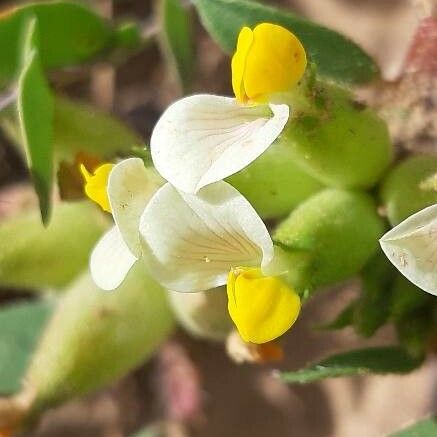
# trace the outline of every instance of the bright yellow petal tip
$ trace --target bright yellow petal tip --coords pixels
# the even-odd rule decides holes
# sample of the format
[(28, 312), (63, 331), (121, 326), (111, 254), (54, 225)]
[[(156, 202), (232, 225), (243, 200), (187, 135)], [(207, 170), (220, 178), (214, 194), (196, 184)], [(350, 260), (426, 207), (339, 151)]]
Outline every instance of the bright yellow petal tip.
[(88, 197), (99, 205), (104, 211), (111, 212), (111, 209), (107, 193), (107, 186), (109, 175), (114, 165), (107, 163), (102, 165), (101, 165), (91, 174), (82, 163), (80, 166), (80, 170), (83, 176), (85, 182), (84, 189), (85, 192)]
[(247, 27), (242, 28), (238, 38), (236, 50), (232, 59), (232, 85), (236, 98), (242, 102), (252, 101), (257, 102), (266, 102), (270, 95), (286, 91), (295, 86), (302, 77), (305, 71), (307, 63), (305, 49), (295, 35), (281, 26), (269, 23), (260, 23), (252, 30)]
[(285, 333), (295, 323), (300, 311), (300, 297), (278, 277), (264, 276), (259, 268), (240, 268), (231, 271), (228, 277), (227, 288), (229, 313), (244, 341), (259, 344), (271, 341)]

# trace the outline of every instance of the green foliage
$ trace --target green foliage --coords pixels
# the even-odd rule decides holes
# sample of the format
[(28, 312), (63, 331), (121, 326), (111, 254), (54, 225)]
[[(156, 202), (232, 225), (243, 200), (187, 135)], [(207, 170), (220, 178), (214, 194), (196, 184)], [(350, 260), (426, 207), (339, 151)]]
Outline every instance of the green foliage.
[(420, 311), (410, 313), (402, 319), (396, 322), (396, 330), (399, 342), (408, 352), (411, 356), (422, 357), (424, 356), (433, 331), (435, 336), (436, 331), (436, 327), (432, 317), (432, 307), (430, 308), (424, 308)]
[(161, 31), (160, 36), (164, 55), (173, 69), (182, 87), (185, 92), (189, 91), (193, 72), (193, 67), (195, 62), (193, 49), (194, 45), (193, 36), (193, 32), (191, 24), (191, 18), (188, 11), (182, 5), (180, 0), (159, 0), (159, 20)]
[(122, 285), (115, 291), (111, 293), (100, 290), (87, 273), (80, 277), (62, 297), (35, 353), (26, 374), (27, 387), (35, 392), (35, 396), (30, 415), (37, 414), (46, 408), (53, 405), (90, 392), (114, 381), (141, 364), (154, 353), (156, 349), (172, 330), (174, 322), (173, 317), (168, 305), (165, 291), (145, 275), (144, 266), (138, 262), (131, 270)]
[(48, 300), (33, 301), (18, 303), (5, 306), (0, 309), (0, 394), (14, 393), (20, 388), (23, 376), (33, 351), (50, 314), (51, 314), (54, 306), (53, 302)]
[(293, 154), (289, 147), (278, 141), (270, 147), (249, 166), (227, 179), (229, 183), (239, 190), (250, 202), (263, 218), (281, 217), (291, 212), (296, 206), (309, 197), (322, 189), (321, 183), (298, 167), (293, 160)]
[(42, 226), (36, 212), (28, 213), (0, 222), (0, 239), (2, 246), (0, 253), (0, 285), (6, 287), (38, 289), (47, 287), (56, 288), (62, 287), (69, 283), (79, 273), (87, 267), (90, 252), (99, 237), (107, 227), (107, 222), (97, 207), (89, 202), (69, 204), (65, 203), (55, 207), (51, 224), (47, 229)]
[(420, 421), (415, 423), (416, 424), (411, 425), (404, 429), (391, 434), (389, 437), (435, 437), (437, 434), (437, 415)]
[[(99, 157), (104, 160), (113, 158), (118, 153), (128, 152), (131, 148), (142, 144), (141, 138), (130, 128), (113, 116), (84, 103), (56, 95), (54, 111), (54, 153), (56, 161), (65, 160), (72, 161), (78, 152), (85, 152)], [(0, 122), (3, 129), (14, 142), (21, 144), (22, 140), (13, 114), (3, 115)]]
[(390, 318), (394, 321), (399, 321), (406, 317), (411, 313), (420, 309), (427, 307), (434, 302), (434, 297), (420, 289), (403, 276), (399, 274), (396, 277), (391, 295), (390, 308)]
[(361, 275), (362, 281), (362, 292), (360, 297), (356, 303), (353, 319), (353, 324), (357, 333), (365, 337), (371, 337), (376, 331), (380, 327), (386, 322), (389, 316), (389, 309), (390, 305), (392, 284), (396, 273), (396, 271), (384, 255), (379, 251), (369, 262), (365, 267)]
[(55, 100), (54, 133), (55, 139), (55, 154), (58, 159), (72, 159), (77, 152), (84, 152), (96, 155), (104, 159), (112, 159), (117, 152), (126, 152), (134, 146), (142, 145), (142, 139), (131, 129), (123, 123), (114, 117), (89, 105), (58, 96)]
[(53, 68), (81, 63), (95, 56), (110, 47), (113, 36), (113, 31), (107, 22), (91, 10), (74, 1), (55, 1), (51, 2), (36, 2), (23, 5), (7, 10), (0, 18), (0, 88), (13, 79), (20, 67), (20, 49), (23, 28), (29, 17), (35, 17), (38, 23), (40, 42), (40, 52), (42, 67), (47, 68)]
[(163, 432), (162, 432), (156, 427), (152, 426), (148, 426), (131, 435), (130, 437), (163, 437)]
[(252, 27), (261, 22), (270, 22), (282, 25), (297, 35), (302, 42), (312, 61), (316, 63), (321, 75), (340, 81), (355, 83), (362, 83), (372, 81), (377, 75), (378, 69), (372, 59), (359, 47), (351, 41), (338, 33), (317, 25), (293, 14), (268, 6), (262, 5), (254, 1), (242, 0), (193, 0), (204, 25), (211, 35), (226, 52), (230, 53), (235, 49), (237, 37), (241, 27), (246, 26)]
[(385, 347), (377, 347), (355, 350), (331, 356), (305, 368), (294, 372), (285, 372), (281, 374), (281, 379), (290, 383), (299, 383), (304, 384), (318, 381), (327, 378), (345, 376), (354, 376), (368, 374), (400, 374), (409, 373), (421, 365), (423, 359), (413, 358), (404, 349), (394, 346), (387, 346)]
[(40, 57), (37, 21), (33, 18), (27, 22), (23, 50), (24, 65), (19, 77), (18, 90), (18, 110), (20, 129), (25, 147), (28, 163), (36, 192), (38, 196), (41, 214), (43, 222), (47, 224), (50, 216), (53, 179), (53, 106), (53, 99), (43, 72)]
[(289, 147), (292, 158), (299, 167), (326, 185), (341, 188), (368, 188), (373, 186), (378, 182), (392, 160), (392, 147), (386, 124), (370, 109), (354, 102), (351, 94), (339, 86), (322, 82), (316, 82), (309, 85), (307, 90), (296, 90), (294, 94), (306, 94), (304, 106), (297, 108), (301, 95), (291, 101), (291, 106), (295, 108), (291, 120), (281, 138), (285, 145)]
[[(335, 283), (358, 274), (368, 260), (377, 249), (377, 241), (384, 228), (382, 221), (376, 212), (376, 208), (370, 197), (363, 193), (332, 189), (326, 189), (314, 195), (300, 205), (278, 226), (273, 235), (274, 241), (297, 258), (308, 256), (306, 264), (308, 268), (302, 272), (298, 282), (307, 284), (310, 289)], [(293, 274), (294, 265), (290, 263), (290, 273)]]
[(393, 168), (384, 181), (381, 190), (381, 195), (383, 203), (386, 208), (389, 221), (394, 226), (413, 214), (428, 206), (437, 203), (437, 191), (427, 188), (423, 184), (431, 178), (435, 174), (437, 167), (437, 154), (433, 155), (419, 155), (408, 158)]

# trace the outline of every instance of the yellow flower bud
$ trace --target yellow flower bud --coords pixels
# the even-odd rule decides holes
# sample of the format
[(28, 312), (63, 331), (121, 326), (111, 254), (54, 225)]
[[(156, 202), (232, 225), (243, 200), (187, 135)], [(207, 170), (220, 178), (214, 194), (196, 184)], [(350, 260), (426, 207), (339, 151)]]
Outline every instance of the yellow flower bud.
[(85, 184), (84, 189), (87, 196), (99, 205), (104, 211), (111, 212), (111, 209), (107, 193), (107, 184), (109, 175), (114, 165), (109, 163), (106, 163), (95, 169), (93, 173), (90, 173), (82, 163), (80, 166), (80, 170), (84, 178)]
[(296, 85), (303, 75), (307, 64), (305, 49), (295, 35), (281, 26), (269, 23), (257, 24), (253, 31), (247, 27), (243, 27), (240, 32), (235, 53), (232, 59), (232, 85), (236, 98), (242, 102), (252, 101), (259, 102), (265, 102), (271, 94), (286, 91)]
[(295, 323), (300, 311), (300, 297), (278, 277), (264, 276), (259, 268), (238, 268), (230, 271), (227, 284), (228, 302), (228, 309), (231, 317), (244, 341), (259, 344), (268, 342), (284, 334)]

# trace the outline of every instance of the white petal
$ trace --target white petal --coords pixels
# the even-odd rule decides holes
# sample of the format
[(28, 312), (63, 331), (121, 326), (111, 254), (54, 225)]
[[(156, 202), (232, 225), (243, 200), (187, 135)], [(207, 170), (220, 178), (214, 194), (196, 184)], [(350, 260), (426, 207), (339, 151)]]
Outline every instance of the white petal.
[(151, 149), (153, 161), (160, 174), (178, 189), (190, 193), (195, 193), (204, 186), (223, 179), (239, 171), (251, 163), (273, 143), (283, 130), (289, 117), (289, 107), (285, 105), (259, 105), (253, 106), (241, 105), (236, 99), (211, 95), (195, 95), (178, 100), (166, 110), (156, 125), (151, 138)]
[(434, 295), (437, 295), (437, 203), (435, 205), (428, 207), (408, 218), (384, 235), (380, 240), (381, 247), (386, 255), (399, 271), (409, 279), (413, 283), (422, 289)]
[(138, 257), (140, 257), (141, 249), (139, 238), (139, 223), (140, 217), (147, 203), (159, 186), (152, 170), (146, 169), (142, 160), (138, 158), (131, 158), (120, 162), (111, 171), (108, 182), (108, 195), (114, 219), (124, 240), (130, 251)]
[(93, 279), (98, 286), (105, 290), (113, 290), (120, 285), (137, 259), (130, 251), (124, 241), (117, 227), (115, 226), (105, 234), (98, 242), (91, 255), (90, 262), (90, 269)]
[(143, 246), (143, 256), (149, 266), (151, 274), (166, 287), (175, 291), (188, 292), (201, 291), (225, 284), (231, 267), (267, 265), (273, 257), (273, 244), (265, 225), (247, 200), (236, 190), (225, 182), (219, 182), (201, 190), (197, 196), (180, 192), (170, 184), (163, 186), (148, 203), (140, 221), (140, 230)]

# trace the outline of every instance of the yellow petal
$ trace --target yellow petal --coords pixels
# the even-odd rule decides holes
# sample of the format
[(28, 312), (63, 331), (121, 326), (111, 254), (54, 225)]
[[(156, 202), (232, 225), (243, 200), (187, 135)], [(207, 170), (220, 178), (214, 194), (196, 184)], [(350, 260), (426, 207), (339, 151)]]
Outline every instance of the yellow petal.
[(243, 27), (239, 33), (236, 50), (232, 58), (231, 66), (232, 70), (232, 85), (235, 96), (238, 100), (243, 102), (247, 101), (247, 97), (245, 93), (243, 79), (246, 63), (247, 55), (253, 40), (253, 33), (251, 29), (247, 27)]
[(259, 344), (268, 342), (284, 334), (295, 323), (300, 311), (300, 297), (278, 277), (264, 276), (258, 268), (240, 268), (229, 272), (227, 285), (228, 301), (228, 309), (231, 317), (244, 341)]
[[(259, 102), (266, 102), (270, 95), (286, 91), (295, 86), (304, 74), (307, 62), (305, 50), (296, 36), (281, 26), (269, 23), (263, 23), (256, 26), (249, 37), (248, 28), (243, 28), (238, 39), (237, 50), (232, 61), (233, 86), (236, 97), (241, 101), (249, 100)], [(241, 76), (243, 84), (241, 86)]]
[(109, 163), (99, 166), (92, 175), (82, 163), (80, 166), (80, 170), (84, 178), (85, 184), (84, 188), (85, 192), (88, 197), (99, 205), (104, 211), (111, 212), (111, 209), (107, 193), (107, 184), (109, 175), (114, 165)]

